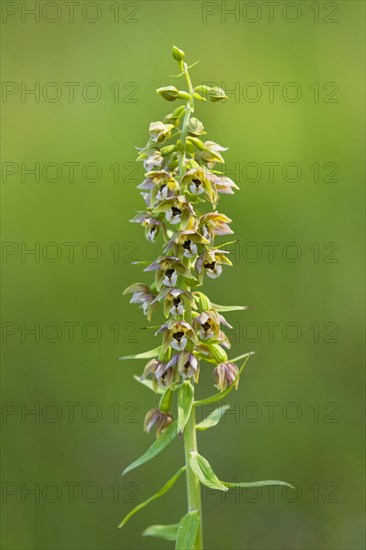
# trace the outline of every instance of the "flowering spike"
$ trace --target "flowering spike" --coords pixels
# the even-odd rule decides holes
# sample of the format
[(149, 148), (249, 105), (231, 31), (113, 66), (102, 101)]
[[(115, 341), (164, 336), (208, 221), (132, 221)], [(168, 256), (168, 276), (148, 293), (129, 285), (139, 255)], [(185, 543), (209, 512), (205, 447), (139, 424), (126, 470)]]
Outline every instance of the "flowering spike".
[[(222, 328), (231, 326), (220, 312), (246, 308), (242, 306), (218, 306), (196, 287), (200, 287), (207, 277), (218, 278), (231, 264), (224, 242), (220, 246), (216, 240), (233, 233), (231, 226), (232, 220), (217, 208), (221, 194), (233, 194), (239, 187), (218, 168), (225, 161), (222, 155), (227, 149), (214, 141), (205, 139), (206, 132), (203, 123), (194, 115), (196, 99), (217, 102), (227, 99), (224, 91), (217, 87), (201, 86), (193, 87), (183, 51), (173, 45), (172, 53), (187, 84), (187, 92), (172, 86), (159, 87), (156, 92), (168, 101), (185, 100), (185, 104), (179, 106), (161, 120), (153, 121), (149, 126), (147, 143), (139, 152), (137, 159), (142, 162), (146, 171), (144, 180), (138, 185), (144, 200), (143, 209), (131, 221), (142, 225), (148, 242), (161, 242), (161, 253), (154, 261), (144, 263), (146, 274), (154, 278), (148, 283), (135, 283), (124, 291), (133, 295), (130, 302), (139, 304), (149, 321), (160, 305), (165, 320), (155, 333), (161, 340), (161, 345), (154, 350), (132, 357), (149, 359), (140, 380), (162, 396), (159, 405), (146, 414), (144, 425), (146, 431), (157, 429), (157, 443), (126, 471), (142, 463), (162, 450), (177, 434), (184, 435), (189, 510), (196, 510), (199, 521), (196, 538), (189, 547), (202, 548), (200, 483), (214, 483), (220, 490), (228, 490), (210, 469), (209, 463), (197, 453), (195, 409), (198, 405), (223, 399), (234, 387), (238, 389), (239, 379), (245, 364), (239, 369), (233, 360), (229, 360), (230, 341)], [(203, 401), (194, 401), (194, 388), (198, 381), (202, 361), (211, 369), (219, 393)], [(178, 395), (178, 415), (173, 415), (170, 410), (174, 395)], [(178, 535), (184, 538), (185, 520), (179, 524)], [(245, 363), (251, 354), (247, 353), (236, 359), (246, 358)], [(213, 419), (211, 425), (218, 423)]]

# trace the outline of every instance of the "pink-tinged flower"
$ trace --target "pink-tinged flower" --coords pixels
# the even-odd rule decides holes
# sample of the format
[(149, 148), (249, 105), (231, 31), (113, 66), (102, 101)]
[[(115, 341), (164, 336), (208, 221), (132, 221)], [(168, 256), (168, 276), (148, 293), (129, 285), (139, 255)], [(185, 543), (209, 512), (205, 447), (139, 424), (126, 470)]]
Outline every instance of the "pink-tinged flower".
[(225, 194), (234, 194), (234, 189), (238, 190), (239, 188), (230, 178), (220, 174), (217, 175), (212, 172), (209, 172), (209, 178), (213, 185), (214, 184), (216, 189), (218, 193)]
[(154, 312), (158, 307), (158, 302), (156, 302), (156, 294), (153, 293), (148, 286), (142, 283), (135, 283), (124, 290), (123, 294), (133, 293), (131, 298), (130, 303), (134, 303), (141, 304), (141, 307), (148, 320), (151, 321), (151, 317)]
[(179, 195), (179, 196), (167, 199), (163, 201), (157, 206), (154, 209), (154, 213), (159, 212), (164, 212), (167, 221), (173, 225), (177, 224), (181, 224), (182, 229), (186, 228), (192, 216), (196, 214), (190, 202), (187, 201), (184, 195)]
[(220, 323), (230, 328), (233, 328), (226, 320), (224, 317), (214, 310), (208, 310), (210, 311), (205, 311), (196, 316), (193, 322), (193, 327), (202, 341), (208, 341), (220, 344), (227, 348), (231, 347), (228, 337), (225, 334), (220, 327)]
[(198, 231), (202, 236), (211, 241), (213, 241), (216, 235), (221, 236), (231, 234), (233, 233), (228, 224), (231, 223), (232, 220), (225, 215), (219, 213), (216, 211), (209, 213), (205, 214), (200, 218), (199, 222)]
[[(217, 382), (216, 386), (220, 391), (224, 391), (228, 385), (233, 384), (238, 375), (239, 371), (238, 367), (233, 363), (228, 361), (220, 364), (215, 368), (213, 373), (215, 381)], [(238, 389), (239, 379), (235, 383), (235, 388)]]
[(166, 235), (166, 228), (164, 223), (147, 212), (140, 213), (132, 219), (130, 221), (134, 223), (140, 223), (144, 227), (145, 231), (145, 236), (149, 242), (155, 242), (156, 237), (159, 233), (160, 229), (162, 229), (163, 234)]
[(167, 362), (161, 361), (157, 359), (152, 359), (147, 363), (141, 376), (142, 381), (151, 375), (152, 377), (152, 381), (155, 392), (158, 386), (163, 387), (167, 387), (171, 386), (176, 379), (174, 369), (169, 366)]
[(193, 278), (190, 272), (178, 258), (166, 256), (159, 259), (148, 266), (144, 271), (156, 271), (155, 278), (155, 282), (157, 290), (160, 291), (162, 285), (170, 287), (175, 287), (177, 283), (178, 276), (182, 276), (186, 278)]
[(222, 272), (222, 264), (226, 264), (232, 266), (232, 262), (224, 255), (230, 253), (226, 251), (216, 250), (205, 250), (197, 259), (195, 263), (195, 269), (198, 274), (198, 280), (202, 282), (204, 272), (211, 278), (216, 278), (220, 276)]
[(194, 354), (186, 351), (182, 351), (181, 353), (175, 355), (170, 361), (168, 365), (172, 367), (177, 367), (179, 374), (181, 374), (183, 378), (187, 378), (196, 377), (198, 374), (198, 361)]
[(161, 434), (172, 422), (173, 418), (170, 413), (164, 412), (156, 408), (149, 411), (146, 415), (144, 421), (144, 431), (149, 433), (153, 427), (157, 427), (157, 436)]
[(190, 324), (184, 321), (171, 321), (166, 324), (162, 325), (156, 333), (157, 334), (161, 332), (163, 333), (162, 344), (162, 350), (163, 352), (167, 351), (170, 346), (177, 351), (183, 351), (186, 347), (189, 342), (194, 344), (196, 340), (193, 330)]

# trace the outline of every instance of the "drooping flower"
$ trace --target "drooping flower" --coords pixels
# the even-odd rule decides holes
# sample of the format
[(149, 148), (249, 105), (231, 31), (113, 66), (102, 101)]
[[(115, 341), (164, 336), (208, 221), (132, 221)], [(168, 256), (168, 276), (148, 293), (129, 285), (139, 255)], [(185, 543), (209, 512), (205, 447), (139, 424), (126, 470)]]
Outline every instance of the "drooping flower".
[(133, 294), (131, 298), (130, 303), (135, 303), (140, 304), (143, 311), (146, 316), (148, 321), (151, 321), (151, 317), (154, 312), (158, 307), (158, 303), (155, 301), (156, 295), (150, 289), (150, 287), (145, 284), (141, 283), (135, 283), (124, 290), (123, 293), (124, 295), (129, 293)]
[(199, 220), (198, 231), (202, 236), (211, 241), (213, 241), (216, 236), (222, 236), (234, 233), (233, 232), (228, 225), (232, 220), (225, 215), (219, 213), (216, 211), (202, 215)]
[(156, 238), (161, 229), (165, 235), (166, 233), (166, 227), (164, 223), (150, 213), (148, 212), (141, 212), (132, 219), (130, 221), (134, 223), (140, 223), (144, 227), (146, 239), (150, 242), (155, 242)]
[(148, 434), (155, 426), (157, 429), (157, 436), (159, 435), (172, 423), (173, 419), (172, 415), (170, 413), (164, 412), (157, 408), (155, 408), (147, 412), (144, 421), (144, 429)]
[(222, 164), (226, 162), (225, 161), (221, 154), (221, 152), (227, 151), (227, 148), (221, 146), (213, 141), (204, 141), (204, 147), (197, 152), (195, 157), (196, 161), (200, 164), (205, 163), (209, 168), (213, 168), (217, 162), (218, 163)]
[(233, 363), (228, 361), (218, 365), (214, 370), (214, 378), (216, 382), (216, 386), (220, 391), (224, 391), (228, 385), (235, 383), (235, 388), (238, 389), (239, 379), (236, 379), (238, 375), (239, 371), (238, 367)]

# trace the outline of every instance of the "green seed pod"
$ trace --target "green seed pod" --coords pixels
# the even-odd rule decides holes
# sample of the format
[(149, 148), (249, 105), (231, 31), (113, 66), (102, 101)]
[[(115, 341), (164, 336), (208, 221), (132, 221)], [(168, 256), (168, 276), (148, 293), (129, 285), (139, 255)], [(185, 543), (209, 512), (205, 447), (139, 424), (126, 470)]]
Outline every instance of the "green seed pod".
[(195, 294), (195, 297), (197, 301), (198, 307), (203, 311), (208, 311), (212, 309), (212, 305), (211, 302), (207, 296), (201, 292), (197, 291)]
[(216, 362), (219, 364), (228, 361), (228, 359), (227, 355), (225, 351), (220, 345), (216, 344), (208, 344), (207, 346)]

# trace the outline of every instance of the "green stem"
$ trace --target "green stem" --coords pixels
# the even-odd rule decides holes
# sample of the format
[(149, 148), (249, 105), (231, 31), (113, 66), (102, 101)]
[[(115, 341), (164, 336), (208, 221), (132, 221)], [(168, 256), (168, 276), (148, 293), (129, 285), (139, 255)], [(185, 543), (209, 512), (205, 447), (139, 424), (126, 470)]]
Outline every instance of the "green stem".
[(203, 550), (202, 523), (201, 489), (198, 479), (189, 465), (189, 460), (190, 452), (197, 451), (196, 424), (195, 411), (195, 406), (193, 406), (189, 419), (184, 430), (184, 444), (185, 450), (186, 474), (188, 505), (188, 511), (192, 511), (197, 510), (199, 514), (199, 527), (195, 544), (195, 550)]
[(182, 143), (183, 149), (180, 156), (179, 161), (179, 174), (183, 175), (184, 172), (185, 154), (186, 139), (188, 131), (188, 126), (191, 115), (194, 111), (194, 98), (193, 96), (194, 92), (193, 87), (188, 70), (187, 64), (182, 61), (180, 63), (180, 67), (185, 76), (189, 92), (192, 98), (187, 102), (185, 115), (183, 121), (181, 134), (180, 139)]

